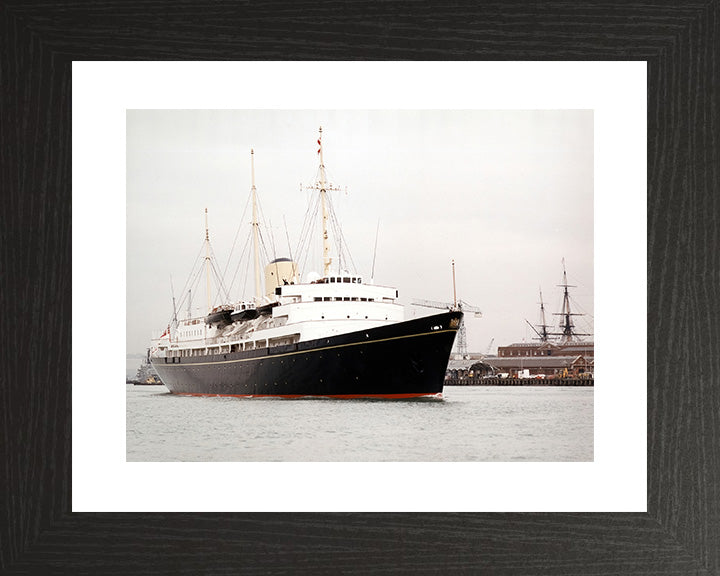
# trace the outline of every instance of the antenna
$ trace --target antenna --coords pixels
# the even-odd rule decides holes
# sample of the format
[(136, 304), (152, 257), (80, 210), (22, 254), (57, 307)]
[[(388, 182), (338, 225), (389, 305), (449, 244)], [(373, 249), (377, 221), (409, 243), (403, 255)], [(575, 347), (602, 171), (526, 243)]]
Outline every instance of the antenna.
[(456, 289), (455, 268), (455, 262), (453, 258), (452, 262), (452, 266), (453, 288), (453, 305), (454, 309), (457, 309), (457, 302)]

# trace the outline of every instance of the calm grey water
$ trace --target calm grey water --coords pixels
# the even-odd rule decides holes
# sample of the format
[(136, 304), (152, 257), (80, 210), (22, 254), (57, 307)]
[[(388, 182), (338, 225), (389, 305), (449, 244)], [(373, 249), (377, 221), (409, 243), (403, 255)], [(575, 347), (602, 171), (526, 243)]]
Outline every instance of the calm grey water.
[(308, 399), (293, 400), (187, 397), (171, 395), (164, 386), (127, 386), (127, 461), (417, 461), (422, 462), (445, 461), (593, 461), (593, 387), (445, 387), (443, 400), (419, 400), (409, 401)]

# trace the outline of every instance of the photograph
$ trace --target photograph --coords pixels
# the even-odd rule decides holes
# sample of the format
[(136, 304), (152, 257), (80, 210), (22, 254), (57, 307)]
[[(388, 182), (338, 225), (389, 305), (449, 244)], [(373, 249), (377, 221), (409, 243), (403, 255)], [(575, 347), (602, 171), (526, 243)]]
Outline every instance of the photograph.
[[(515, 576), (720, 575), (720, 356), (718, 352), (718, 220), (720, 197), (717, 39), (720, 34), (719, 1), (655, 2), (344, 3), (340, 5), (289, 3), (41, 3), (6, 0), (0, 8), (0, 154), (3, 365), (0, 389), (0, 571), (3, 575), (484, 574)], [(352, 361), (375, 345), (383, 362)], [(125, 389), (117, 380), (126, 363)]]
[(594, 115), (590, 110), (133, 110), (127, 110), (127, 288), (126, 365), (127, 461), (540, 462), (593, 461), (594, 425)]

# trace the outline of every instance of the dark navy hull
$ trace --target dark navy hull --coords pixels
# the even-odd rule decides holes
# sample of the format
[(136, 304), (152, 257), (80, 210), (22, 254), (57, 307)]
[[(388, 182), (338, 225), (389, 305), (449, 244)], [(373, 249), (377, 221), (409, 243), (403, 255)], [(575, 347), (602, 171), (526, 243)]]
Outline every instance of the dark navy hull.
[(462, 316), (462, 312), (448, 312), (441, 314), (357, 332), (284, 346), (201, 357), (155, 358), (151, 362), (167, 388), (177, 394), (237, 396), (276, 396), (299, 397), (303, 396), (400, 398), (441, 394), (445, 373), (456, 332)]

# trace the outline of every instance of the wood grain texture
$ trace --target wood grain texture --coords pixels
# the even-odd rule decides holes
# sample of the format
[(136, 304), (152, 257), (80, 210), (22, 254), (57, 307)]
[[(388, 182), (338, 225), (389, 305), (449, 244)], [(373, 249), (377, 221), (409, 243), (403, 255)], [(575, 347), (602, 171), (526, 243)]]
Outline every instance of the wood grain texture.
[[(316, 2), (162, 1), (46, 2), (7, 0), (0, 5), (0, 295), (0, 570), (8, 574), (364, 574), (368, 573), (459, 574), (720, 575), (720, 194), (718, 1), (664, 2), (500, 2)], [(71, 475), (71, 61), (91, 59), (627, 59), (648, 61), (648, 514), (71, 514)]]

